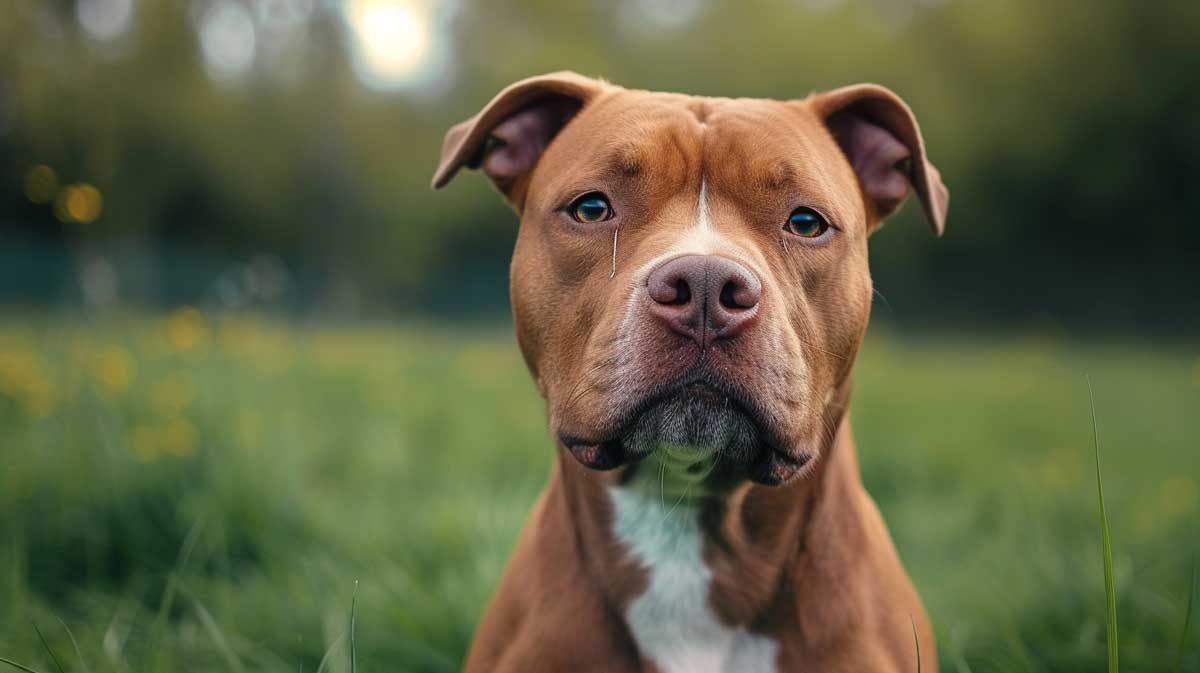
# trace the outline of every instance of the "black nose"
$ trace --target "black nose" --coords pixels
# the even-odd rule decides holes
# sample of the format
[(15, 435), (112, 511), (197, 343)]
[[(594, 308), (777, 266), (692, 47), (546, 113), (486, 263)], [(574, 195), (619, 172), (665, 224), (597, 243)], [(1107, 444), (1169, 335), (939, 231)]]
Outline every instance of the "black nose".
[(728, 258), (712, 255), (685, 255), (665, 261), (651, 272), (647, 281), (650, 311), (673, 331), (689, 337), (703, 346), (715, 339), (732, 337), (752, 323), (757, 315), (761, 292), (761, 281), (745, 267)]

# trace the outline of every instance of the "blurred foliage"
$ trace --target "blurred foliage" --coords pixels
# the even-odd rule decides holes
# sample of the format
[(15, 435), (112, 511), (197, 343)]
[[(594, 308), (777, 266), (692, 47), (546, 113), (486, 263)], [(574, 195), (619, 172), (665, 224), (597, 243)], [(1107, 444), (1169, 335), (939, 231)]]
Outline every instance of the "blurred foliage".
[[(328, 650), (332, 671), (346, 671), (345, 639), (351, 593), (358, 587), (358, 670), (454, 672), (554, 456), (539, 398), (507, 330), (428, 324), (307, 327), (236, 312), (215, 316), (186, 307), (163, 317), (26, 318), (9, 314), (0, 329), (0, 656), (55, 671), (30, 622), (38, 624), (68, 671), (314, 671)], [(1199, 504), (1200, 362), (1195, 353), (1118, 342), (1082, 344), (1054, 338), (910, 340), (876, 331), (863, 348), (853, 412), (862, 470), (936, 626), (942, 670), (966, 673), (1102, 671), (1105, 655), (1103, 578), (1085, 370), (1094, 378), (1114, 546), (1123, 671), (1171, 671), (1184, 619)], [(1200, 673), (1194, 628), (1181, 671)], [(84, 668), (59, 617), (79, 642)]]
[[(110, 312), (6, 313), (0, 334), (0, 654), (52, 670), (29, 621), (35, 620), (72, 671), (70, 626), (92, 671), (315, 670), (324, 653), (343, 671), (346, 615), (358, 579), (361, 670), (454, 671), (552, 459), (541, 407), (511, 337), (491, 327), (409, 323), (335, 327), (263, 318), (258, 308), (319, 309), (320, 317), (399, 309), (504, 313), (507, 265), (517, 221), (481, 178), (465, 176), (440, 195), (427, 187), (444, 132), (513, 79), (565, 67), (630, 86), (707, 94), (787, 97), (872, 79), (896, 89), (917, 110), (933, 157), (954, 194), (947, 235), (934, 241), (911, 206), (871, 242), (881, 317), (904, 328), (941, 322), (1039, 326), (1036, 337), (920, 341), (873, 332), (860, 365), (854, 412), (864, 474), (937, 625), (944, 671), (1099, 671), (1104, 659), (1103, 598), (1084, 370), (1094, 376), (1116, 555), (1123, 663), (1128, 671), (1165, 671), (1174, 660), (1196, 540), (1200, 362), (1182, 347), (1072, 339), (1075, 328), (1194, 330), (1200, 326), (1199, 127), (1189, 118), (1200, 102), (1200, 3), (1066, 0), (750, 0), (411, 1), (437, 19), (428, 34), (446, 62), (431, 80), (387, 92), (368, 85), (357, 70), (354, 35), (337, 0), (135, 0), (131, 29), (117, 40), (99, 40), (82, 29), (81, 7), (127, 0), (7, 0), (0, 8), (0, 303), (113, 308)], [(261, 36), (248, 73), (218, 78), (205, 60), (198, 17), (228, 6), (245, 7)], [(261, 9), (284, 2), (313, 10), (286, 41), (274, 33)], [(159, 318), (122, 311), (188, 303)], [(1200, 672), (1195, 647), (1186, 652), (1182, 670)]]
[[(902, 94), (918, 112), (934, 159), (954, 193), (946, 238), (931, 241), (911, 208), (872, 242), (877, 285), (890, 302), (889, 319), (910, 325), (970, 318), (996, 324), (1031, 323), (1183, 328), (1200, 326), (1200, 230), (1194, 223), (1200, 208), (1200, 128), (1188, 116), (1200, 106), (1200, 4), (1193, 1), (893, 0), (684, 0), (424, 2), (418, 5), (450, 17), (428, 36), (448, 57), (435, 82), (390, 93), (375, 91), (356, 81), (349, 47), (354, 38), (333, 1), (319, 0), (283, 75), (271, 69), (263, 43), (253, 72), (235, 82), (213, 81), (204, 67), (192, 16), (218, 0), (137, 3), (131, 35), (114, 45), (93, 40), (79, 29), (69, 0), (14, 0), (0, 9), (0, 253), (0, 297), (9, 301), (77, 299), (80, 267), (100, 254), (115, 266), (126, 301), (173, 302), (205, 295), (224, 265), (270, 252), (299, 280), (297, 301), (355, 296), (367, 307), (505, 310), (504, 277), (516, 219), (480, 179), (461, 179), (441, 196), (427, 188), (445, 128), (474, 112), (506, 82), (565, 67), (630, 86), (719, 95), (794, 97), (856, 81), (880, 81)], [(52, 166), (63, 185), (93, 184), (102, 196), (102, 214), (90, 224), (61, 223), (50, 205), (31, 203), (22, 186), (34, 165)], [(84, 213), (91, 202), (79, 191), (73, 203)]]

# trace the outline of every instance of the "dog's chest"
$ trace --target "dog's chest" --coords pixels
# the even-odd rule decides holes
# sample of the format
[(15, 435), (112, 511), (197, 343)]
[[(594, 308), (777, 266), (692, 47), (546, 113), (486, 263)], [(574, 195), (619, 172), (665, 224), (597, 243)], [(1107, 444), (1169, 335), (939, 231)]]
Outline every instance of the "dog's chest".
[(614, 533), (627, 551), (648, 573), (647, 589), (631, 602), (624, 617), (642, 655), (662, 673), (775, 673), (778, 644), (767, 637), (723, 624), (710, 607), (711, 571), (704, 562), (702, 551), (703, 538), (696, 507), (661, 496), (640, 485), (612, 487), (610, 491), (614, 514)]

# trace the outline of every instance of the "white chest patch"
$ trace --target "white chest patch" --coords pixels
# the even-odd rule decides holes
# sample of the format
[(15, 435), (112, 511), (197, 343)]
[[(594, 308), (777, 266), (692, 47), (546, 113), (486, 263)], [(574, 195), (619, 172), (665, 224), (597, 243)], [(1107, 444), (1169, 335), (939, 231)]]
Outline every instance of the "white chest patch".
[(712, 574), (702, 558), (702, 536), (696, 506), (662, 497), (655, 489), (634, 484), (609, 489), (614, 511), (614, 532), (630, 553), (648, 572), (649, 582), (646, 591), (631, 603), (625, 616), (629, 627), (640, 651), (662, 673), (775, 673), (778, 644), (767, 637), (722, 624), (710, 607), (709, 597)]

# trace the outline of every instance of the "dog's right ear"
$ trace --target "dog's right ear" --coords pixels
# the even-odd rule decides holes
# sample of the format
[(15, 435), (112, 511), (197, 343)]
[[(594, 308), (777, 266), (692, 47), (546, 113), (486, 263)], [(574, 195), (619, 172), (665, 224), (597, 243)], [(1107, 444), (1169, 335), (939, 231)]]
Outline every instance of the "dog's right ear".
[(815, 111), (824, 122), (857, 174), (863, 193), (871, 207), (874, 227), (899, 207), (908, 194), (915, 192), (934, 233), (939, 236), (943, 233), (950, 194), (938, 171), (928, 159), (924, 143), (915, 115), (901, 98), (886, 88), (872, 84), (858, 84), (809, 97)]
[(498, 94), (475, 116), (451, 128), (445, 136), (441, 159), (432, 181), (433, 189), (441, 188), (450, 181), (461, 167), (480, 168), (498, 189), (514, 204), (523, 190), (523, 183), (552, 139), (580, 109), (606, 86), (603, 82), (565, 71), (525, 79), (508, 86)]

